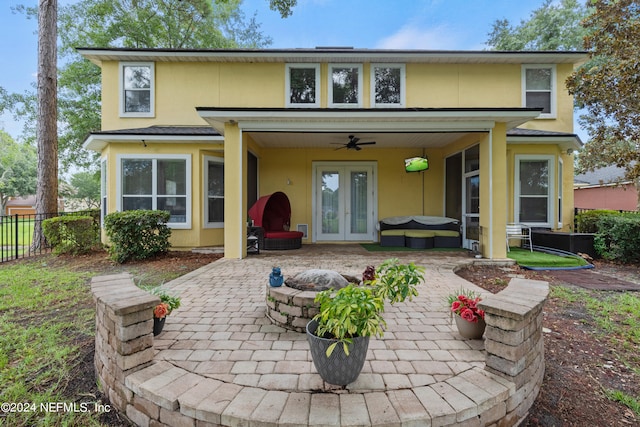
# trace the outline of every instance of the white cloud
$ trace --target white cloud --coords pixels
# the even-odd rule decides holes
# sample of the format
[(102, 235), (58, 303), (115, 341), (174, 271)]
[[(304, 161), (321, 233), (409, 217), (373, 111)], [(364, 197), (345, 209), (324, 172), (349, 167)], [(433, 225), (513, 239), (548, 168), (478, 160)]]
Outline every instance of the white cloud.
[(407, 24), (395, 33), (381, 40), (377, 43), (376, 48), (385, 49), (424, 49), (429, 50), (433, 49), (444, 50), (451, 50), (460, 49), (460, 42), (452, 29), (445, 25), (441, 25), (436, 27), (426, 29), (417, 27), (411, 24)]

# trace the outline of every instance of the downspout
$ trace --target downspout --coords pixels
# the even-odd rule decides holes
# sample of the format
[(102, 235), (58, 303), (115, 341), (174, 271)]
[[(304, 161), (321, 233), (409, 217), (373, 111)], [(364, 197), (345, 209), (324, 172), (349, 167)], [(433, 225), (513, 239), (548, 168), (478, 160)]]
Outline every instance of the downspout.
[(493, 127), (489, 131), (489, 188), (490, 192), (489, 205), (489, 242), (490, 258), (493, 259), (494, 258), (493, 245), (493, 167), (492, 163), (493, 153), (492, 143), (493, 135)]

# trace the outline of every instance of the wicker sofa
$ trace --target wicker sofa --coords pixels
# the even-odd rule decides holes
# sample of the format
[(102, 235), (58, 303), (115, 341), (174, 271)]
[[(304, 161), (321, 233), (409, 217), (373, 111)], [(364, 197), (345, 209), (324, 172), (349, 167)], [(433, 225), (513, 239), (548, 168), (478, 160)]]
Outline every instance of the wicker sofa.
[(452, 248), (461, 247), (460, 221), (456, 219), (444, 217), (426, 216), (397, 216), (382, 219), (379, 223), (380, 237), (380, 246), (398, 246), (418, 249), (441, 248)]

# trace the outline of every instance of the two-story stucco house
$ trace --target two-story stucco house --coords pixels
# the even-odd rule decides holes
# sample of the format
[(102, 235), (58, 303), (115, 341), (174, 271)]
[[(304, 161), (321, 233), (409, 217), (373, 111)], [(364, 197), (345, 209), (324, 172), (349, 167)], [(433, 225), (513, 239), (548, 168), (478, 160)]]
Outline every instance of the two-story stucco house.
[[(291, 203), (291, 228), (306, 230), (303, 245), (330, 242), (377, 242), (377, 222), (384, 217), (415, 215), (451, 217), (461, 220), (461, 246), (471, 248), (475, 241), (486, 258), (505, 258), (505, 223), (518, 222), (551, 229), (566, 229), (573, 221), (573, 150), (581, 145), (573, 130), (573, 103), (563, 82), (586, 54), (577, 52), (417, 51), (340, 48), (240, 50), (199, 50), (80, 48), (79, 52), (102, 69), (102, 130), (89, 135), (84, 146), (102, 154), (103, 213), (129, 209), (163, 209), (171, 212), (172, 245), (184, 248), (224, 245), (225, 257), (240, 258), (246, 255), (247, 211), (258, 197), (279, 191), (286, 193)], [(418, 173), (405, 171), (405, 158), (428, 157), (429, 169)], [(370, 144), (348, 149), (350, 135)], [(333, 221), (330, 234), (322, 225), (328, 211)], [(331, 207), (322, 192), (332, 189)]]

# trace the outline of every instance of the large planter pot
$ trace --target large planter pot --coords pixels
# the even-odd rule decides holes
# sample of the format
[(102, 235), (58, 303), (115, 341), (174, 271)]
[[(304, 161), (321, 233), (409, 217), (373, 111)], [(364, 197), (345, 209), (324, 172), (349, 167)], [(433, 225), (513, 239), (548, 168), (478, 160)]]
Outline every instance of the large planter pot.
[(486, 326), (484, 319), (480, 319), (476, 322), (470, 322), (465, 320), (461, 317), (456, 315), (455, 318), (456, 324), (459, 332), (462, 337), (470, 339), (481, 339), (484, 333)]
[(154, 317), (153, 334), (155, 336), (159, 335), (162, 332), (166, 318), (167, 317), (164, 317), (160, 319)]
[(343, 345), (339, 344), (336, 346), (330, 357), (326, 357), (326, 351), (329, 346), (338, 340), (324, 338), (316, 336), (315, 332), (318, 326), (316, 321), (312, 320), (307, 324), (306, 329), (307, 336), (309, 343), (313, 361), (317, 371), (325, 382), (335, 385), (344, 386), (356, 380), (362, 370), (365, 361), (369, 343), (369, 336), (363, 337), (355, 337), (349, 347), (349, 356), (344, 353)]

